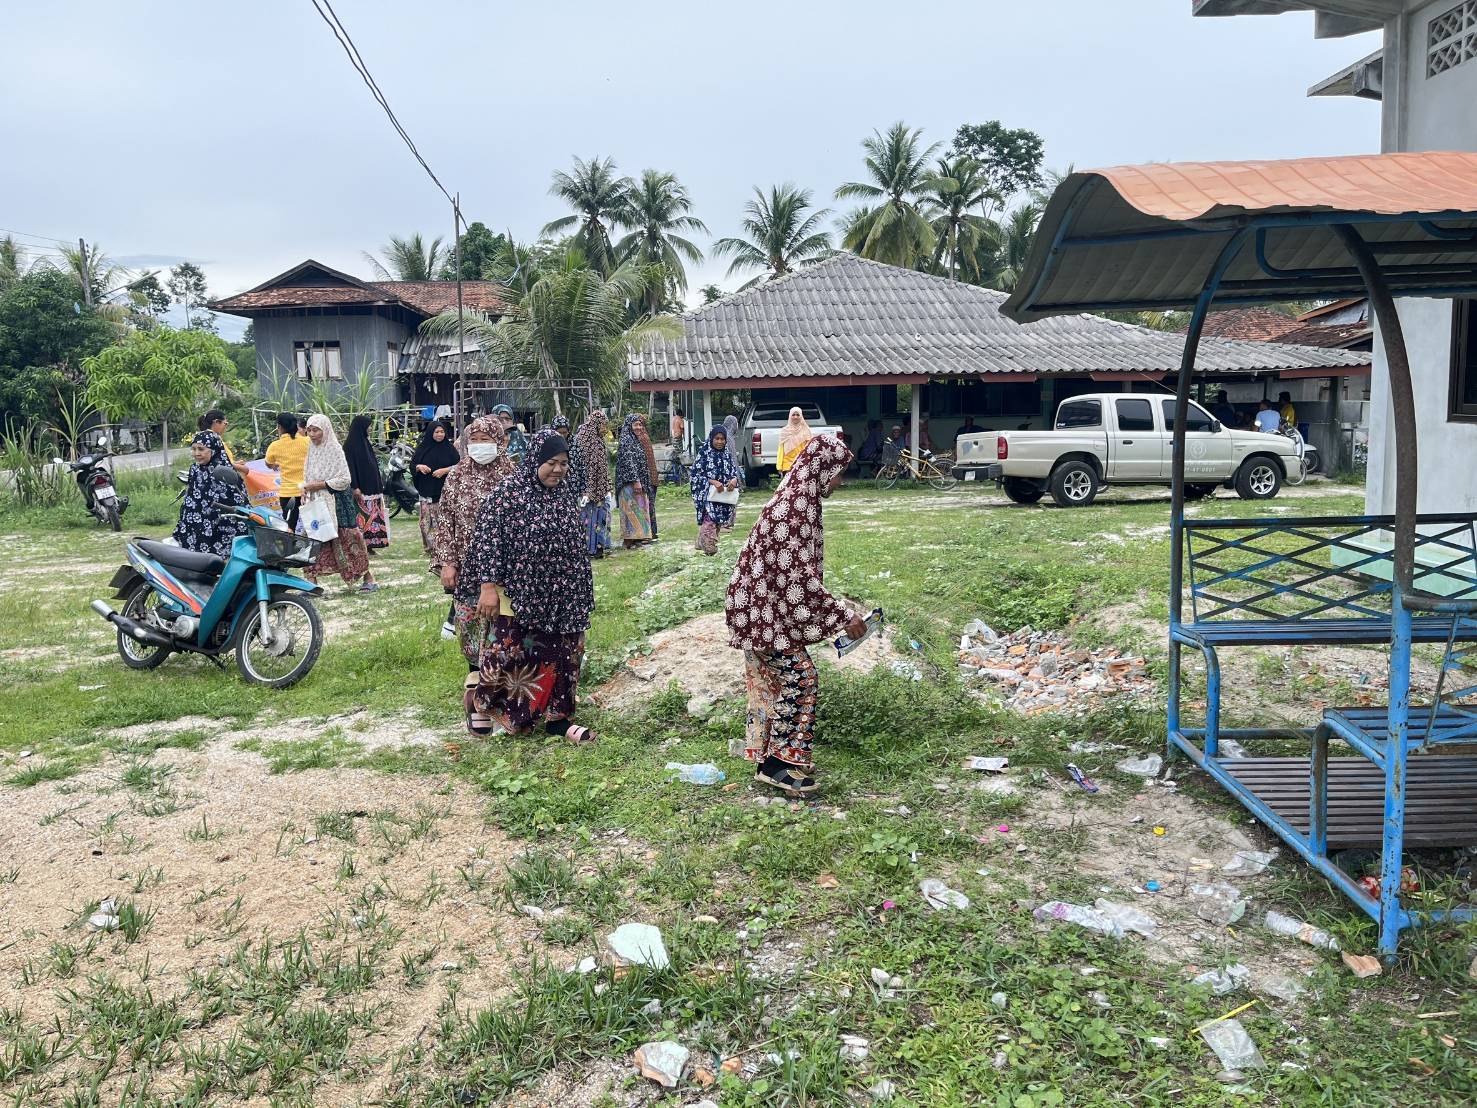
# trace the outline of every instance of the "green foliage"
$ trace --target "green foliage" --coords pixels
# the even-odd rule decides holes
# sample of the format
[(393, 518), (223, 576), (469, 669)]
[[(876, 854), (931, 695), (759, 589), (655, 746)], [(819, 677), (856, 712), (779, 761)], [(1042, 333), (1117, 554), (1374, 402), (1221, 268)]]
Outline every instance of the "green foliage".
[(733, 257), (727, 273), (731, 276), (740, 271), (758, 269), (765, 271), (754, 277), (742, 287), (748, 288), (766, 277), (780, 277), (798, 267), (827, 255), (831, 248), (830, 236), (821, 226), (831, 213), (829, 209), (811, 209), (812, 192), (787, 183), (771, 187), (767, 196), (758, 186), (754, 188), (755, 199), (747, 203), (741, 225), (747, 237), (727, 237), (717, 240), (712, 247), (713, 257)]
[(81, 301), (78, 286), (63, 273), (41, 268), (0, 286), (0, 420), (9, 417), (30, 420), (55, 418), (58, 389), (64, 392), (81, 380), (82, 363), (114, 340), (114, 327)]
[(136, 418), (151, 420), (182, 416), (234, 375), (234, 366), (220, 338), (200, 331), (180, 331), (164, 327), (131, 333), (124, 341), (84, 361), (88, 377), (87, 396), (96, 407), (113, 419)]
[(381, 250), (382, 260), (367, 252), (363, 254), (378, 279), (385, 280), (418, 281), (432, 280), (438, 276), (449, 255), (439, 235), (428, 242), (417, 232), (403, 238), (393, 235)]
[(214, 314), (202, 309), (209, 299), (209, 294), (204, 273), (198, 266), (187, 261), (182, 262), (171, 269), (167, 287), (171, 299), (183, 307), (187, 329), (215, 332), (217, 326)]
[(989, 185), (982, 164), (968, 157), (959, 156), (952, 159), (939, 158), (933, 177), (927, 182), (925, 210), (937, 239), (931, 265), (949, 276), (976, 280), (980, 277), (979, 252), (982, 242), (988, 239), (994, 227), (984, 215), (975, 213), (972, 209), (984, 206), (990, 199)]
[(922, 199), (932, 187), (933, 175), (927, 168), (927, 161), (938, 150), (938, 143), (923, 147), (921, 129), (912, 129), (900, 120), (885, 132), (877, 132), (863, 141), (868, 181), (846, 183), (835, 189), (837, 199), (860, 198), (873, 204), (854, 212), (846, 220), (843, 245), (863, 257), (909, 268), (933, 253), (937, 234), (919, 207)]
[(611, 274), (619, 263), (619, 255), (610, 238), (610, 228), (630, 223), (631, 213), (630, 195), (635, 183), (628, 177), (619, 176), (613, 159), (594, 157), (586, 161), (576, 157), (572, 173), (555, 172), (549, 193), (566, 202), (576, 213), (551, 221), (542, 229), (545, 236), (573, 233), (575, 242), (590, 265), (603, 275)]
[(615, 245), (616, 253), (623, 263), (629, 262), (641, 267), (661, 267), (666, 281), (649, 283), (644, 307), (650, 315), (666, 309), (668, 303), (680, 309), (680, 295), (688, 288), (684, 262), (701, 263), (702, 251), (683, 234), (695, 232), (707, 233), (706, 224), (691, 214), (692, 204), (686, 190), (673, 174), (647, 169), (627, 193), (627, 208), (621, 222), (632, 230)]
[(495, 234), (479, 221), (473, 221), (462, 233), (457, 241), (456, 250), (447, 254), (439, 277), (445, 280), (455, 280), (457, 276), (456, 265), (459, 260), (461, 280), (490, 279), (499, 254), (509, 245), (510, 240), (501, 233)]
[(1040, 135), (1026, 128), (1007, 128), (996, 119), (982, 124), (964, 124), (957, 129), (950, 153), (970, 157), (983, 167), (987, 190), (996, 204), (1002, 204), (1019, 192), (1040, 186), (1042, 182), (1043, 141)]

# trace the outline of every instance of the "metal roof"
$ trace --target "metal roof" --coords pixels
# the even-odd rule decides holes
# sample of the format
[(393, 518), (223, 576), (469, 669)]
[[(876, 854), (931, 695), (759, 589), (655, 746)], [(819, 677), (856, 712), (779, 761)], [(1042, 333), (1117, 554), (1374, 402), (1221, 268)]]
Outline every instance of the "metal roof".
[[(1069, 315), (1022, 327), (1001, 316), (1004, 293), (840, 253), (816, 264), (686, 313), (679, 340), (650, 339), (629, 361), (630, 380), (638, 387), (751, 386), (767, 383), (814, 384), (997, 375), (1029, 380), (1038, 375), (1163, 373), (1177, 370), (1185, 337), (1087, 315)], [(1203, 344), (1199, 364), (1201, 372), (1256, 374), (1291, 369), (1361, 367), (1369, 365), (1369, 355), (1268, 343), (1209, 339)]]
[(1428, 152), (1266, 161), (1160, 164), (1111, 168), (1071, 174), (1055, 191), (1041, 221), (1021, 279), (1003, 311), (1024, 322), (1054, 314), (1087, 310), (1181, 308), (1193, 304), (1223, 249), (1245, 227), (1256, 231), (1227, 267), (1217, 299), (1222, 304), (1342, 296), (1363, 291), (1363, 284), (1333, 226), (1354, 223), (1376, 254), (1394, 295), (1468, 295), (1477, 290), (1477, 153)]

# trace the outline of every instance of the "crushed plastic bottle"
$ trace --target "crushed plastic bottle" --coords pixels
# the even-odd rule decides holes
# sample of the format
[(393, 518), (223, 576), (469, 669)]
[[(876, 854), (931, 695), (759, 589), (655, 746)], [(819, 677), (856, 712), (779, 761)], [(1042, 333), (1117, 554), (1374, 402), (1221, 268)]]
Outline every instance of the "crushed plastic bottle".
[(1337, 940), (1327, 932), (1303, 921), (1274, 911), (1268, 911), (1264, 923), (1267, 929), (1281, 935), (1297, 938), (1308, 945), (1336, 952), (1340, 950)]
[(1099, 897), (1094, 904), (1094, 909), (1118, 925), (1123, 932), (1134, 931), (1149, 939), (1156, 938), (1158, 923), (1152, 917), (1132, 906), (1113, 902)]
[(1202, 973), (1191, 980), (1191, 985), (1208, 986), (1215, 995), (1223, 995), (1247, 984), (1251, 976), (1251, 970), (1242, 963), (1233, 963), (1224, 967)]
[(1161, 755), (1154, 753), (1138, 759), (1130, 758), (1117, 762), (1116, 769), (1122, 772), (1148, 778), (1156, 777), (1162, 770), (1163, 760)]
[(1307, 990), (1305, 986), (1289, 975), (1273, 973), (1259, 977), (1253, 985), (1254, 991), (1290, 1003), (1296, 1003)]
[(1246, 758), (1247, 753), (1240, 743), (1233, 739), (1220, 739), (1218, 743), (1218, 753), (1221, 758), (1236, 760)]
[(1197, 901), (1195, 911), (1200, 918), (1220, 926), (1227, 926), (1241, 919), (1247, 907), (1246, 901), (1242, 900), (1240, 890), (1224, 882), (1215, 882), (1207, 884), (1191, 884), (1188, 891)]
[(712, 763), (689, 764), (668, 762), (665, 767), (667, 771), (676, 771), (676, 779), (693, 785), (710, 785), (719, 783), (725, 780), (727, 774)]
[(1278, 855), (1276, 850), (1265, 852), (1251, 850), (1237, 850), (1231, 862), (1221, 867), (1221, 872), (1230, 876), (1253, 876), (1262, 873)]
[(1042, 921), (1052, 920), (1067, 922), (1120, 939), (1124, 937), (1123, 927), (1118, 921), (1098, 910), (1080, 905), (1057, 901), (1049, 901), (1033, 909), (1033, 918)]
[(1227, 1071), (1239, 1071), (1264, 1068), (1265, 1062), (1252, 1039), (1238, 1019), (1228, 1018), (1202, 1028), (1200, 1033)]

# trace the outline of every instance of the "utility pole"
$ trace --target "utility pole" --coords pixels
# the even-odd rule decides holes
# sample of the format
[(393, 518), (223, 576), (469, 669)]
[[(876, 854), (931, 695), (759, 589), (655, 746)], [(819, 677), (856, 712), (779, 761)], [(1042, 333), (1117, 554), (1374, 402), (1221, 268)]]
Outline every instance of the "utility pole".
[(459, 206), (459, 191), (452, 200), (453, 218), (453, 238), (452, 251), (456, 282), (459, 351), (457, 377), (458, 387), (454, 390), (453, 403), (453, 421), (455, 426), (460, 427), (464, 421), (462, 398), (465, 391), (465, 342), (462, 274), (460, 252), (460, 238), (462, 222)]
[(84, 301), (89, 307), (93, 307), (93, 294), (90, 268), (85, 241), (80, 236), (78, 241), (79, 253), (79, 265)]

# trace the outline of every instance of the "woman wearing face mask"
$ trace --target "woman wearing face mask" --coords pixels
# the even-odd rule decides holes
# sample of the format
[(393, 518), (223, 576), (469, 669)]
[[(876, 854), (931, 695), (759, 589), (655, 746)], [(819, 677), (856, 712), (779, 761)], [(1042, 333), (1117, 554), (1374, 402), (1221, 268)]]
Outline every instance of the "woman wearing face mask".
[(481, 651), (479, 681), (465, 696), (468, 732), (476, 736), (491, 734), (495, 725), (512, 734), (528, 731), (543, 721), (545, 732), (577, 743), (595, 740), (592, 730), (573, 723), (576, 688), (594, 600), (592, 571), (574, 490), (567, 484), (568, 445), (562, 437), (547, 429), (534, 434), (519, 470), (500, 484), (481, 506), (462, 571), (478, 584), (476, 615), (492, 623)]
[(452, 430), (445, 422), (437, 421), (426, 428), (411, 460), (411, 476), (420, 498), (419, 519), (423, 545), (430, 554), (437, 504), (442, 493), (446, 477), (460, 457), (452, 441)]
[(475, 613), (480, 584), (464, 567), (478, 513), (489, 494), (513, 472), (513, 465), (504, 451), (507, 436), (500, 421), (488, 415), (474, 420), (466, 429), (461, 460), (447, 477), (437, 509), (437, 526), (433, 539), (431, 571), (439, 575), (443, 587), (452, 594), (451, 632), (458, 638), (469, 668), (468, 689), (475, 685), (481, 649), (489, 623)]
[(175, 541), (185, 549), (227, 557), (235, 536), (244, 533), (245, 522), (235, 517), (222, 516), (221, 509), (233, 505), (244, 505), (248, 502), (244, 490), (220, 481), (213, 471), (216, 467), (229, 466), (222, 441), (213, 431), (203, 430), (194, 435), (190, 449), (193, 463), (189, 470), (178, 522), (173, 534)]

